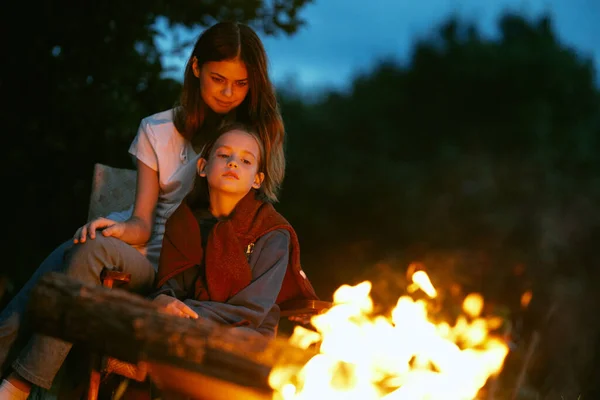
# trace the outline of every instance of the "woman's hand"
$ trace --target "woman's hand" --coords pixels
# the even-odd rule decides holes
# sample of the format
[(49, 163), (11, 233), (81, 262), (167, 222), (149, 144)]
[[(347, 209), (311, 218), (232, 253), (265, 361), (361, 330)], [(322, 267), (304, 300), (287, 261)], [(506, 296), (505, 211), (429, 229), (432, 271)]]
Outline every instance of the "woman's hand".
[(125, 230), (125, 224), (122, 222), (117, 222), (106, 218), (100, 217), (89, 222), (78, 229), (74, 235), (73, 240), (74, 243), (84, 243), (88, 237), (91, 239), (95, 239), (96, 235), (96, 231), (100, 230), (103, 236), (107, 237), (111, 236), (119, 239), (123, 234)]
[(181, 301), (173, 297), (163, 294), (159, 294), (153, 301), (154, 303), (159, 305), (161, 311), (169, 314), (185, 318), (197, 319), (198, 315), (196, 312)]

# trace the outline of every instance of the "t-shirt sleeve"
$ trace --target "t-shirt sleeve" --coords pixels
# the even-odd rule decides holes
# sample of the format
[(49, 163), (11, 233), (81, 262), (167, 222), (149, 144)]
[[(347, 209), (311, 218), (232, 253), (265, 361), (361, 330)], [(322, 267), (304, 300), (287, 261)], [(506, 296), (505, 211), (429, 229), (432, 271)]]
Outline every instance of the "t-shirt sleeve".
[(115, 221), (119, 222), (123, 222), (127, 220), (132, 216), (133, 212), (134, 205), (132, 204), (128, 209), (120, 211), (114, 211), (108, 214), (105, 218)]
[(129, 153), (155, 171), (158, 171), (158, 158), (156, 152), (156, 140), (154, 132), (145, 119), (141, 121), (141, 122), (136, 136), (132, 142), (129, 149)]

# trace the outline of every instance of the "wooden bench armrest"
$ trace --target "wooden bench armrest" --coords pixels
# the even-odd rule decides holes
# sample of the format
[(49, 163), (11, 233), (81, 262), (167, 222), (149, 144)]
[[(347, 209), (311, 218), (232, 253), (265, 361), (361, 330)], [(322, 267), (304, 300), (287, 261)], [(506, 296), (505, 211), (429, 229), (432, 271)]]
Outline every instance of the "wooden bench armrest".
[(100, 278), (103, 286), (110, 288), (112, 288), (114, 283), (117, 282), (122, 283), (126, 283), (130, 282), (131, 278), (131, 274), (116, 270), (111, 267), (104, 267), (100, 274)]
[(317, 300), (313, 300), (301, 299), (299, 300), (290, 300), (283, 302), (279, 305), (281, 313), (281, 317), (286, 317), (302, 315), (315, 315), (320, 313), (332, 307), (332, 303), (327, 301)]

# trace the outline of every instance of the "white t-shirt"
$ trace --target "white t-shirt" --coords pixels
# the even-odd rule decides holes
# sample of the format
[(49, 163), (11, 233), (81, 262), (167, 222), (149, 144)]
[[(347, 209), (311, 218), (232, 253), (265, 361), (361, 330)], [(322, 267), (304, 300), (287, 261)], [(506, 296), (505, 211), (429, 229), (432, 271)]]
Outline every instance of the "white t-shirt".
[[(152, 169), (158, 172), (159, 184), (159, 195), (156, 207), (154, 223), (150, 240), (143, 246), (135, 246), (141, 253), (146, 255), (157, 271), (159, 257), (167, 218), (172, 214), (192, 188), (196, 173), (197, 155), (193, 149), (191, 143), (182, 136), (176, 129), (173, 123), (173, 110), (171, 109), (146, 117), (141, 121), (138, 132), (129, 149), (129, 153)], [(107, 218), (120, 221), (124, 221), (130, 217), (133, 211), (133, 204), (130, 209), (124, 212), (110, 214)]]

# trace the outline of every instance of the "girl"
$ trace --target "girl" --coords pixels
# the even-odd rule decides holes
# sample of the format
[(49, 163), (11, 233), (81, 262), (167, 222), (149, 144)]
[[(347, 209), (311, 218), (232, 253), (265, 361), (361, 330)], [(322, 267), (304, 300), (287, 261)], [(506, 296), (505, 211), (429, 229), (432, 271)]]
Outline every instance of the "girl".
[(269, 337), (274, 337), (279, 320), (278, 302), (296, 298), (318, 299), (300, 264), (298, 239), (294, 230), (269, 202), (273, 200), (265, 189), (270, 185), (264, 147), (258, 134), (238, 123), (222, 128), (214, 142), (209, 143), (203, 150), (197, 164), (198, 176), (193, 190), (168, 220), (156, 282), (159, 288), (154, 301), (162, 305), (165, 311), (184, 317), (193, 318), (200, 316), (224, 324), (232, 325)]
[(51, 271), (63, 271), (79, 279), (100, 284), (99, 274), (104, 266), (114, 266), (123, 271), (131, 273), (132, 278), (127, 290), (144, 293), (151, 289), (157, 268), (166, 221), (191, 188), (195, 171), (196, 153), (214, 130), (225, 121), (243, 121), (256, 129), (265, 149), (264, 193), (274, 200), (284, 176), (284, 128), (267, 68), (267, 58), (262, 43), (254, 31), (246, 25), (232, 22), (222, 22), (210, 27), (199, 37), (187, 62), (181, 96), (177, 107), (143, 119), (129, 150), (137, 161), (137, 185), (135, 201), (130, 212), (117, 213), (91, 221), (78, 229), (73, 238), (60, 246), (45, 259), (28, 282), (12, 300), (0, 316), (0, 371), (3, 377), (10, 365), (13, 373), (0, 384), (0, 398), (27, 397), (33, 383), (46, 389), (50, 387), (55, 376), (71, 347), (69, 343), (40, 335), (26, 336), (25, 346), (15, 340), (19, 332), (21, 317), (31, 289), (42, 275)]

